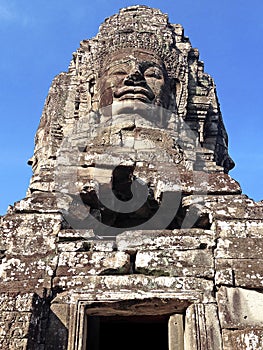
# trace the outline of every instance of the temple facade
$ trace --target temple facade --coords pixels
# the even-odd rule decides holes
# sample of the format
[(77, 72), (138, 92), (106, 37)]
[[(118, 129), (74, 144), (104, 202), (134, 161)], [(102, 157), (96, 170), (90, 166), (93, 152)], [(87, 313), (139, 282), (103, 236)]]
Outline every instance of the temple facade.
[(94, 38), (82, 41), (73, 56), (67, 72), (60, 73), (51, 84), (35, 138), (34, 154), (28, 163), (32, 166), (33, 173), (26, 197), (10, 206), (0, 222), (0, 349), (47, 350), (161, 349), (176, 350), (263, 350), (263, 202), (256, 202), (244, 195), (239, 184), (228, 173), (235, 166), (228, 151), (228, 138), (218, 100), (214, 80), (205, 71), (197, 49), (193, 48), (181, 25), (170, 23), (167, 15), (158, 10), (144, 6), (131, 6), (104, 20)]

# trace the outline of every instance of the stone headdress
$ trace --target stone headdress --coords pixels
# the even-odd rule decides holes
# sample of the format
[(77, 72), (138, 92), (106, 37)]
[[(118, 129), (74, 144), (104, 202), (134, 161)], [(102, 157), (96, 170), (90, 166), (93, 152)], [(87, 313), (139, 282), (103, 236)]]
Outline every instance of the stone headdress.
[(227, 171), (233, 167), (234, 163), (228, 154), (227, 147), (228, 141), (218, 101), (214, 82), (210, 75), (204, 73), (204, 64), (199, 59), (198, 49), (193, 48), (181, 25), (170, 23), (167, 15), (158, 10), (144, 6), (132, 6), (120, 10), (119, 13), (107, 18), (101, 26), (96, 37), (81, 42), (80, 47), (73, 55), (73, 59), (68, 71), (78, 76), (86, 85), (87, 94), (84, 98), (87, 102), (87, 109), (96, 111), (98, 98), (96, 94), (96, 83), (103, 66), (107, 65), (108, 58), (123, 49), (142, 49), (156, 54), (162, 59), (169, 77), (175, 81), (176, 113), (188, 123), (192, 130), (199, 131), (199, 142), (213, 153), (212, 158)]
[[(29, 161), (33, 166), (34, 175), (31, 180), (30, 189), (35, 190), (39, 189), (44, 190), (49, 189), (53, 180), (51, 175), (55, 165), (56, 155), (63, 139), (72, 132), (72, 126), (76, 120), (99, 108), (99, 100), (97, 84), (103, 66), (107, 65), (107, 60), (119, 51), (127, 48), (145, 50), (155, 54), (161, 58), (167, 71), (169, 78), (174, 80), (176, 113), (176, 117), (182, 119), (198, 136), (204, 158), (204, 165), (207, 160), (212, 164), (211, 170), (228, 172), (234, 165), (228, 153), (228, 139), (219, 106), (214, 82), (210, 75), (204, 73), (204, 64), (199, 59), (199, 54), (197, 49), (192, 48), (190, 41), (185, 35), (181, 25), (170, 23), (167, 15), (156, 9), (149, 8), (145, 6), (132, 6), (121, 10), (116, 14), (106, 19), (100, 27), (99, 32), (94, 38), (81, 41), (80, 47), (73, 55), (68, 72), (59, 74), (53, 81), (46, 101), (41, 120), (36, 136), (34, 157)], [(46, 180), (39, 182), (39, 177)]]
[(165, 64), (169, 77), (179, 77), (180, 71), (186, 62), (184, 54), (182, 55), (176, 45), (178, 34), (182, 30), (181, 26), (174, 26), (169, 23), (167, 15), (162, 14), (159, 10), (146, 7), (147, 6), (134, 6), (120, 10), (119, 14), (107, 18), (100, 28), (98, 35), (94, 38), (90, 40), (85, 40), (81, 42), (81, 46), (75, 55), (75, 61), (80, 54), (85, 55), (86, 68), (93, 70), (100, 71), (101, 67), (107, 62), (108, 57), (113, 55), (118, 51), (122, 49), (132, 48), (141, 49), (152, 52), (159, 56)]

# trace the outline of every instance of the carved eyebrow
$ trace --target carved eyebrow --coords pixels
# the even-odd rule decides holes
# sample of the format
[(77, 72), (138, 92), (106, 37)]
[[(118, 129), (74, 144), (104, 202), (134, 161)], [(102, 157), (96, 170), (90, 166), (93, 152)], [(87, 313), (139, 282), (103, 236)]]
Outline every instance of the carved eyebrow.
[(149, 61), (145, 61), (141, 63), (140, 62), (140, 66), (143, 71), (143, 72), (147, 69), (153, 67), (157, 68), (161, 70), (162, 70), (163, 67), (161, 67), (163, 66), (155, 62)]
[(117, 67), (109, 70), (109, 74), (127, 74), (127, 69), (126, 69), (123, 67)]
[(149, 70), (150, 71), (163, 72), (163, 71), (160, 67), (156, 66), (151, 66), (147, 67), (144, 71), (145, 72)]
[(107, 70), (109, 73), (110, 74), (114, 73), (118, 71), (124, 71), (122, 72), (127, 71), (127, 69), (129, 61), (125, 62), (118, 63), (117, 61), (117, 65), (115, 61), (114, 64), (110, 65)]
[(129, 64), (130, 60), (126, 58), (125, 60), (121, 59), (114, 61), (113, 61), (108, 64), (107, 63), (107, 67), (112, 68), (110, 67), (115, 67), (117, 65), (125, 65)]

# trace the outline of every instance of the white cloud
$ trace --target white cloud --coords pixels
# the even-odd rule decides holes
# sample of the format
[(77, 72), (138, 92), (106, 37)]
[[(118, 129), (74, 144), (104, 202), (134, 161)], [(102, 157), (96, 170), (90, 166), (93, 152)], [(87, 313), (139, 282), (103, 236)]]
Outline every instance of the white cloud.
[(12, 8), (9, 8), (7, 4), (0, 3), (0, 20), (7, 21), (13, 21), (15, 18), (16, 17), (11, 9)]
[(5, 23), (14, 23), (24, 25), (22, 26), (27, 25), (29, 21), (27, 16), (21, 12), (22, 11), (17, 8), (16, 8), (15, 4), (10, 1), (0, 0), (0, 22)]

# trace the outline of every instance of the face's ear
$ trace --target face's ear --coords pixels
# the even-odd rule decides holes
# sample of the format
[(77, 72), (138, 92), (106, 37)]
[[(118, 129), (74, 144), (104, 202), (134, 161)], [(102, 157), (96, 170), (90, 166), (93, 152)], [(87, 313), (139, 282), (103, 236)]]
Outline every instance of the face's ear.
[(175, 78), (168, 78), (169, 94), (168, 106), (167, 107), (169, 110), (174, 111), (177, 109), (176, 104), (176, 90), (177, 83)]
[(174, 78), (169, 78), (170, 82), (170, 88), (172, 93), (175, 93), (176, 89), (176, 79)]

